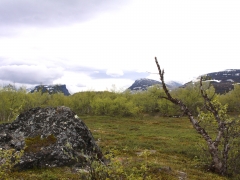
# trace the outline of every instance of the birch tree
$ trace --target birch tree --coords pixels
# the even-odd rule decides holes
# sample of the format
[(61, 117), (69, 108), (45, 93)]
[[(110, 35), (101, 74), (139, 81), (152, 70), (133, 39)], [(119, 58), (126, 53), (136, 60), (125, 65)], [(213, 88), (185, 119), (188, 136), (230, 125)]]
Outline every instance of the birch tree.
[[(179, 106), (185, 115), (187, 115), (193, 127), (201, 136), (205, 141), (207, 145), (207, 149), (211, 157), (210, 168), (212, 171), (217, 173), (221, 175), (226, 175), (228, 172), (228, 166), (229, 152), (231, 145), (231, 140), (239, 135), (239, 129), (235, 128), (237, 121), (231, 119), (227, 114), (227, 105), (223, 105), (214, 97), (216, 96), (209, 97), (206, 91), (203, 87), (203, 77), (201, 77), (200, 82), (200, 88), (201, 96), (204, 101), (204, 106), (205, 110), (201, 110), (198, 116), (194, 118), (194, 116), (190, 109), (179, 99), (172, 97), (165, 83), (164, 78), (164, 70), (161, 69), (157, 59), (155, 56), (155, 60), (162, 85), (165, 95), (159, 98), (164, 98)], [(206, 126), (203, 126), (204, 122), (210, 123), (212, 127), (213, 131), (211, 133), (206, 130)]]

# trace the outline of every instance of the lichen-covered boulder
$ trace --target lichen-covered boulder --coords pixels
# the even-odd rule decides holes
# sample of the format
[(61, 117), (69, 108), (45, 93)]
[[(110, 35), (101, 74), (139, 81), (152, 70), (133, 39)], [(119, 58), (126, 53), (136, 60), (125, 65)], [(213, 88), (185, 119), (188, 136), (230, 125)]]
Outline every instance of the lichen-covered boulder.
[(20, 150), (24, 149), (24, 153), (19, 164), (16, 165), (21, 169), (28, 169), (34, 167), (45, 167), (68, 166), (85, 167), (88, 159), (92, 157), (103, 160), (102, 152), (95, 142), (91, 133), (83, 121), (79, 119), (77, 115), (67, 107), (62, 106), (60, 107), (34, 108), (22, 113), (11, 123), (0, 125), (0, 148), (5, 149), (13, 149)]

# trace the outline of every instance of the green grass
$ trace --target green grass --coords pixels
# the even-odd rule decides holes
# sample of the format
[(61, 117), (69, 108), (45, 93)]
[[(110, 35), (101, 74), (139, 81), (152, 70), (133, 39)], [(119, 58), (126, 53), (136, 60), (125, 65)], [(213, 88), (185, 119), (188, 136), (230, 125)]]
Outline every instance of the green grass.
[(138, 119), (128, 118), (101, 117), (101, 120), (96, 117), (84, 117), (84, 121), (90, 129), (95, 139), (100, 139), (100, 145), (103, 150), (107, 150), (106, 147), (111, 148), (116, 148), (120, 150), (124, 147), (126, 147), (131, 151), (140, 151), (146, 149), (152, 149), (156, 150), (160, 153), (174, 154), (183, 155), (192, 158), (196, 156), (196, 141), (202, 141), (199, 135), (195, 133), (195, 132), (191, 125), (186, 118), (181, 119), (179, 118), (166, 118), (158, 117), (160, 118), (148, 117), (141, 120)]
[[(125, 170), (130, 172), (133, 167), (139, 167), (141, 163), (146, 163), (149, 167), (149, 173), (152, 175), (153, 179), (178, 179), (181, 173), (182, 172), (186, 173), (189, 180), (204, 180), (213, 179), (222, 180), (227, 179), (207, 171), (202, 167), (199, 161), (200, 153), (198, 143), (203, 142), (202, 139), (195, 131), (187, 118), (174, 118), (151, 116), (145, 116), (141, 119), (135, 118), (125, 118), (101, 116), (84, 116), (80, 117), (84, 121), (91, 131), (95, 139), (105, 154), (112, 150), (116, 152), (115, 156), (124, 164), (126, 168)], [(18, 177), (24, 177), (23, 179), (64, 179), (78, 179), (79, 175), (72, 172), (70, 168), (53, 168), (51, 169), (32, 170), (21, 172), (13, 172), (10, 176), (14, 179), (22, 179)], [(146, 149), (152, 153), (146, 159), (138, 155)]]
[[(201, 155), (198, 143), (203, 142), (202, 139), (195, 131), (187, 118), (176, 118), (160, 117), (146, 116), (142, 119), (109, 117), (95, 117), (87, 116), (82, 118), (90, 129), (93, 135), (98, 142), (103, 152), (109, 151), (109, 149), (117, 149), (119, 152), (119, 156), (125, 157), (130, 157), (136, 161), (140, 159), (137, 154), (145, 150), (155, 150), (156, 152), (150, 155), (148, 161), (153, 164), (155, 169), (170, 167), (172, 169), (171, 173), (176, 174), (179, 170), (187, 173), (188, 179), (226, 179), (206, 171), (200, 164), (198, 160)], [(175, 179), (175, 175), (173, 177), (169, 179)], [(158, 171), (157, 175), (161, 176)], [(130, 165), (134, 166), (134, 162)]]

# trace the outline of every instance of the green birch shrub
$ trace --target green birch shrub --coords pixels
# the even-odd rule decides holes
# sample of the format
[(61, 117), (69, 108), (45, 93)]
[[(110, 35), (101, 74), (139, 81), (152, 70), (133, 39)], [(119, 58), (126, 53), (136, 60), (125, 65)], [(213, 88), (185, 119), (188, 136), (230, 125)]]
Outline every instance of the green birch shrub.
[(20, 162), (20, 159), (23, 154), (23, 150), (21, 151), (17, 151), (13, 149), (6, 150), (2, 149), (0, 151), (0, 179), (6, 179), (8, 176), (8, 172), (9, 174), (12, 170), (14, 166), (15, 165)]
[(93, 110), (93, 114), (98, 115), (110, 115), (111, 107), (112, 103), (112, 99), (109, 97), (102, 98), (98, 97), (97, 97), (93, 99), (91, 103), (91, 106)]
[(90, 114), (94, 113), (92, 111), (91, 103), (97, 94), (96, 92), (92, 91), (85, 91), (87, 92), (82, 92), (76, 93), (66, 98), (70, 99), (69, 100), (67, 103), (71, 109), (73, 109), (74, 112), (80, 115)]
[(53, 94), (49, 95), (49, 99), (47, 105), (50, 106), (56, 107), (57, 106), (67, 106), (67, 98), (69, 98), (62, 93), (55, 93), (57, 94)]
[(230, 91), (227, 93), (220, 96), (219, 97), (220, 102), (223, 104), (228, 104), (228, 112), (235, 113), (237, 112), (238, 114), (240, 111), (240, 85), (236, 84), (235, 83), (234, 88), (232, 91)]
[[(227, 114), (228, 105), (227, 104), (223, 105), (219, 102), (218, 97), (219, 96), (215, 96), (211, 101), (214, 107), (218, 112), (218, 115), (220, 119), (224, 120), (225, 126), (225, 130), (222, 135), (223, 138), (218, 142), (220, 144), (219, 149), (219, 156), (225, 164), (227, 169), (227, 175), (233, 177), (233, 179), (240, 178), (240, 153), (239, 149), (240, 143), (240, 121), (239, 117), (237, 118), (232, 117)], [(199, 124), (201, 124), (211, 137), (214, 139), (219, 129), (218, 124), (214, 119), (214, 114), (209, 112), (210, 111), (205, 111), (198, 109), (199, 113)], [(201, 163), (206, 166), (210, 164), (211, 160), (211, 158), (206, 144), (199, 144), (202, 148), (202, 150)], [(225, 152), (228, 151), (228, 153)]]
[(29, 109), (35, 107), (47, 107), (48, 105), (49, 100), (51, 99), (51, 95), (47, 94), (48, 93), (43, 93), (39, 91), (40, 92), (28, 93), (27, 95), (27, 99), (26, 97), (24, 109), (28, 110)]
[(233, 179), (240, 179), (240, 149), (239, 151), (240, 143), (240, 116), (237, 117), (239, 118), (232, 118), (231, 121), (232, 124), (229, 129), (230, 134), (229, 136), (231, 137), (230, 142), (231, 140), (230, 148), (231, 148), (229, 153), (228, 164), (228, 169), (229, 175), (233, 177)]
[[(182, 101), (190, 110), (195, 115), (197, 115), (198, 114), (197, 109), (197, 107), (202, 107), (204, 103), (204, 101), (201, 95), (199, 88), (199, 83), (195, 83), (193, 84), (189, 84), (184, 88), (179, 88), (171, 92), (173, 97), (175, 97), (182, 100)], [(212, 92), (214, 90), (212, 86), (211, 89)]]
[(157, 101), (156, 103), (156, 98), (152, 96), (149, 95), (149, 92), (145, 91), (147, 92), (137, 92), (139, 93), (132, 94), (132, 98), (131, 101), (133, 101), (133, 102), (137, 108), (141, 109), (142, 113), (154, 113), (159, 111)]
[[(160, 85), (155, 85), (153, 86), (148, 88), (147, 93), (146, 91), (147, 99), (144, 101), (148, 100), (147, 101), (149, 104), (150, 105), (148, 111), (146, 112), (150, 113), (153, 113), (160, 112), (160, 108), (158, 102), (159, 97), (161, 97), (162, 96), (164, 92), (163, 93), (162, 87), (158, 86)], [(146, 107), (144, 108), (148, 108), (149, 107)], [(144, 105), (147, 106), (147, 104)]]
[(151, 153), (147, 150), (143, 151), (143, 152), (140, 156), (144, 158), (143, 162), (137, 166), (131, 167), (129, 166), (127, 161), (125, 162), (121, 161), (116, 155), (120, 153), (116, 150), (112, 150), (104, 157), (109, 161), (105, 164), (101, 162), (92, 159), (88, 159), (88, 166), (89, 168), (88, 173), (84, 173), (83, 171), (79, 171), (81, 179), (96, 180), (108, 180), (117, 179), (138, 180), (143, 180), (141, 179), (149, 180), (153, 179), (150, 172), (149, 171), (148, 163), (147, 159), (150, 154)]
[(0, 102), (0, 121), (11, 121), (16, 118), (16, 117), (24, 108), (24, 103), (26, 95), (26, 91), (23, 89), (17, 90), (12, 86), (9, 85), (9, 86), (1, 88), (0, 91), (0, 97), (1, 101)]
[(141, 92), (135, 93), (137, 94), (132, 94), (132, 96), (131, 100), (135, 105), (135, 106), (139, 108), (139, 112), (141, 109), (142, 113), (154, 114), (157, 113), (162, 116), (169, 116), (180, 115), (179, 111), (180, 113), (179, 107), (169, 102), (168, 100), (164, 99), (160, 99), (164, 94), (163, 88), (158, 85), (154, 85), (156, 86), (149, 87), (147, 91)]
[(181, 116), (182, 114), (179, 107), (165, 99), (161, 99), (157, 100), (157, 101), (159, 109), (159, 112), (161, 116)]
[(129, 101), (126, 97), (122, 97), (120, 96), (116, 98), (112, 101), (112, 103), (110, 107), (110, 115), (116, 116), (120, 116), (124, 117), (129, 116), (137, 116), (140, 109), (141, 108), (136, 107), (136, 106), (130, 99)]

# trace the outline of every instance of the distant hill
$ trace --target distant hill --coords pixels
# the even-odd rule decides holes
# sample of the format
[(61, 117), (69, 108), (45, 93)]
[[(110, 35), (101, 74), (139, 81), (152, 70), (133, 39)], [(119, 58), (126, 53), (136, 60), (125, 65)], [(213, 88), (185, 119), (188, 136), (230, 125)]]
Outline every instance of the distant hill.
[(229, 69), (227, 70), (221, 71), (209, 73), (200, 76), (195, 80), (191, 81), (183, 85), (182, 87), (184, 87), (191, 83), (194, 83), (194, 81), (199, 81), (201, 76), (205, 76), (207, 80), (205, 81), (209, 81), (211, 85), (215, 88), (215, 92), (219, 94), (223, 94), (228, 92), (232, 90), (234, 88), (234, 84), (240, 84), (240, 69)]
[(30, 93), (32, 93), (42, 91), (44, 93), (54, 94), (57, 93), (62, 93), (66, 96), (69, 96), (70, 94), (67, 88), (66, 89), (66, 85), (37, 85), (39, 86), (35, 86), (32, 90), (31, 88)]
[[(163, 84), (159, 81), (154, 80), (146, 78), (141, 78), (143, 79), (139, 79), (134, 82), (128, 89), (129, 90), (133, 92), (145, 91), (150, 87), (154, 85), (159, 85)], [(182, 84), (179, 83), (174, 81), (169, 81), (169, 85), (167, 82), (167, 86), (169, 89), (173, 89), (182, 85)]]
[(172, 89), (182, 86), (183, 84), (180, 83), (175, 81), (166, 81), (166, 84)]

